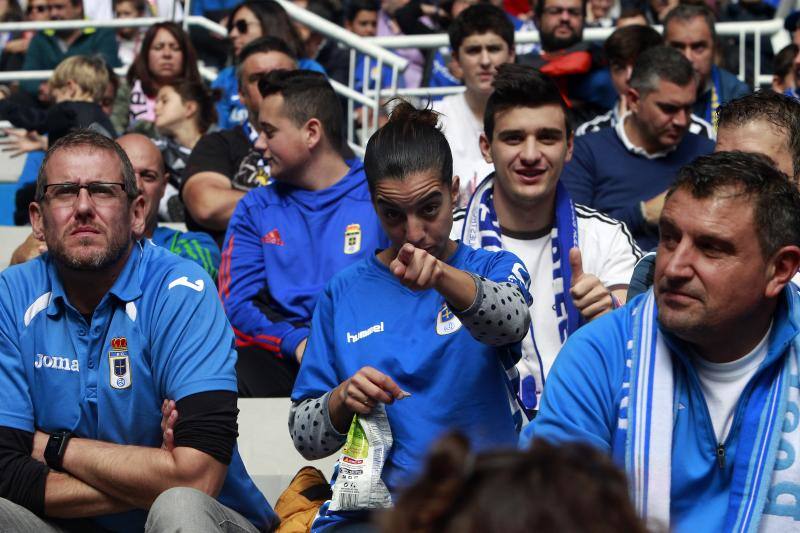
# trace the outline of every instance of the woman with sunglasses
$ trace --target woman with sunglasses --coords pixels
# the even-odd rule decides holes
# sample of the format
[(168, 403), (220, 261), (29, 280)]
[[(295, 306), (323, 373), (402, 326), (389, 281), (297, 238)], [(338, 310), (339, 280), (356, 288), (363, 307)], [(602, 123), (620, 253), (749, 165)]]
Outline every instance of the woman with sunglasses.
[(196, 52), (187, 35), (179, 25), (173, 22), (161, 22), (150, 27), (144, 37), (141, 48), (130, 68), (117, 93), (112, 116), (112, 122), (118, 131), (136, 131), (154, 137), (155, 106), (158, 90), (165, 85), (179, 79), (202, 83), (202, 79), (198, 71)]
[[(296, 449), (308, 460), (335, 454), (344, 443), (355, 414), (382, 420), (381, 439), (393, 441), (389, 450), (384, 448), (382, 464), (363, 465), (370, 473), (382, 468), (380, 478), (393, 496), (419, 474), (428, 448), (441, 435), (452, 430), (461, 431), (478, 450), (516, 446), (520, 412), (512, 408), (514, 365), (520, 357), (520, 343), (528, 329), (529, 277), (520, 260), (510, 252), (477, 250), (449, 238), (453, 222), (452, 209), (460, 187), (452, 172), (452, 155), (447, 141), (437, 126), (438, 114), (402, 102), (394, 108), (389, 122), (368, 140), (363, 166), (376, 214), (392, 245), (348, 267), (332, 278), (317, 302), (306, 349), (292, 394), (289, 427)], [(370, 503), (353, 501), (341, 490), (341, 497), (321, 506), (313, 531), (368, 521)], [(371, 483), (369, 502), (389, 503), (380, 483)], [(358, 468), (337, 472), (343, 476), (353, 475)]]
[[(272, 36), (283, 40), (298, 60), (298, 68), (325, 73), (323, 67), (313, 60), (306, 57), (304, 46), (294, 25), (284, 9), (274, 0), (248, 0), (235, 7), (228, 18), (228, 34), (232, 48), (234, 65), (236, 65), (238, 56), (243, 47), (258, 38), (264, 36)], [(235, 66), (231, 65), (221, 71), (211, 86), (221, 91), (222, 95), (217, 105), (220, 128), (230, 128), (243, 123), (247, 120), (247, 111), (238, 96), (238, 83)]]

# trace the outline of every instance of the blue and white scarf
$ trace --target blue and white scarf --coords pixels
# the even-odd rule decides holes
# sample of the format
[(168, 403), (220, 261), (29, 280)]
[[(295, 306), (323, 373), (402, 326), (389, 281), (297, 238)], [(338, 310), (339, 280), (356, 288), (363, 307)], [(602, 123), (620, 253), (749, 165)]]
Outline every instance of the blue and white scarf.
[[(797, 531), (799, 523), (797, 494), (800, 489), (800, 457), (796, 458), (795, 450), (800, 450), (800, 385), (798, 381), (800, 339), (794, 338), (782, 363), (767, 371), (758, 374), (741, 422), (724, 531), (741, 532), (768, 531), (772, 532)], [(616, 441), (625, 442), (624, 461), (637, 511), (651, 527), (668, 528), (670, 524), (671, 469), (673, 444), (672, 430), (675, 413), (673, 402), (675, 388), (672, 358), (657, 324), (657, 311), (652, 290), (631, 311), (634, 318), (632, 335), (626, 350), (627, 362), (623, 386), (623, 397), (620, 403)], [(791, 313), (796, 313), (800, 300), (794, 290), (786, 290), (791, 300), (789, 307)]]
[[(577, 222), (574, 205), (562, 183), (558, 182), (556, 187), (555, 206), (555, 219), (551, 233), (553, 273), (553, 286), (555, 297), (555, 309), (558, 316), (559, 332), (562, 344), (581, 324), (581, 316), (568, 293), (571, 276), (569, 257), (570, 248), (578, 247)], [(493, 184), (494, 174), (491, 174), (480, 183), (471, 197), (467, 207), (461, 238), (463, 243), (473, 248), (480, 248), (490, 251), (498, 251), (503, 249), (500, 227), (493, 203)], [(538, 398), (544, 386), (544, 367), (535, 341), (534, 324), (531, 324), (530, 334), (536, 354), (539, 372), (523, 377), (519, 391), (520, 397), (528, 418), (532, 418), (538, 402)], [(530, 294), (536, 299), (535, 289), (533, 286)]]

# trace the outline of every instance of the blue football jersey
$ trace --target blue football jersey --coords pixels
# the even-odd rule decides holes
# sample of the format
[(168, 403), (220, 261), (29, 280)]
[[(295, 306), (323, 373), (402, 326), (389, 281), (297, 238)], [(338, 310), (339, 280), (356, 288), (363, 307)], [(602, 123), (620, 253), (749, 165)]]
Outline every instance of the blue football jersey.
[[(49, 253), (0, 274), (0, 425), (29, 432), (40, 429), (46, 432), (68, 430), (80, 437), (121, 444), (160, 447), (162, 440), (160, 407), (163, 399), (177, 400), (205, 391), (237, 391), (233, 334), (221, 306), (212, 280), (199, 266), (145, 240), (134, 247), (120, 275), (87, 321), (70, 303)], [(257, 527), (266, 528), (277, 518), (247, 473), (236, 448), (218, 500), (248, 518)], [(144, 509), (94, 518), (100, 526), (116, 531), (143, 531), (146, 515)]]
[[(443, 296), (434, 290), (416, 292), (405, 287), (374, 255), (346, 269), (333, 278), (320, 298), (313, 317), (309, 341), (292, 396), (293, 401), (322, 396), (365, 366), (373, 367), (389, 376), (412, 396), (385, 407), (395, 442), (383, 468), (382, 478), (392, 492), (413, 481), (432, 442), (451, 429), (466, 434), (476, 449), (514, 446), (517, 438), (509, 390), (509, 378), (506, 372), (519, 358), (519, 343), (498, 347), (489, 346), (476, 340), (449, 309)], [(521, 261), (511, 253), (475, 250), (460, 244), (448, 263), (453, 267), (478, 274), (494, 281), (510, 281), (520, 286), (527, 299), (527, 275)]]

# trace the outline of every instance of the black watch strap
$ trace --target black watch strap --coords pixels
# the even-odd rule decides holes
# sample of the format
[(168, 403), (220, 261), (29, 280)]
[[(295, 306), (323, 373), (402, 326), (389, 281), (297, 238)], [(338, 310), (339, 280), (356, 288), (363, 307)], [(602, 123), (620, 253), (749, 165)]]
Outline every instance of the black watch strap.
[(60, 472), (64, 472), (62, 465), (64, 454), (68, 443), (73, 435), (71, 432), (62, 430), (51, 433), (44, 452), (44, 457), (46, 462), (49, 467)]

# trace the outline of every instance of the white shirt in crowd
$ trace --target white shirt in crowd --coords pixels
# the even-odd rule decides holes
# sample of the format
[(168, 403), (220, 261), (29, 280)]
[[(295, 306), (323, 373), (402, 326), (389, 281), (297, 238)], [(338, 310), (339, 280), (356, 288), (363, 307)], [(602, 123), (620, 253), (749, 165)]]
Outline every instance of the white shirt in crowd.
[[(501, 224), (503, 248), (517, 255), (523, 262), (531, 277), (531, 330), (522, 342), (523, 357), (517, 365), (522, 380), (531, 375), (536, 380), (538, 405), (546, 378), (562, 346), (555, 307), (555, 296), (550, 228), (538, 235), (529, 235), (514, 234), (503, 228)], [(581, 251), (584, 272), (594, 274), (607, 287), (629, 284), (634, 267), (641, 255), (640, 251), (626, 226), (622, 223), (588, 207), (575, 204), (579, 246)], [(459, 211), (455, 216), (451, 238), (460, 239), (464, 218)], [(570, 280), (563, 280), (566, 290), (569, 290)], [(534, 341), (538, 351), (534, 349)]]
[(743, 357), (734, 361), (726, 363), (713, 363), (700, 357), (694, 357), (694, 365), (696, 369), (718, 443), (724, 443), (732, 424), (737, 403), (745, 387), (766, 357), (768, 350), (768, 341), (772, 328), (772, 323), (766, 334), (752, 351)]
[(486, 162), (481, 153), (479, 145), (480, 136), (483, 131), (482, 119), (478, 120), (468, 106), (463, 93), (449, 96), (433, 104), (433, 109), (442, 115), (440, 119), (442, 130), (450, 146), (453, 157), (453, 174), (459, 176), (460, 182), (460, 193), (458, 207), (464, 207), (477, 186), (487, 175), (494, 171), (493, 165)]

